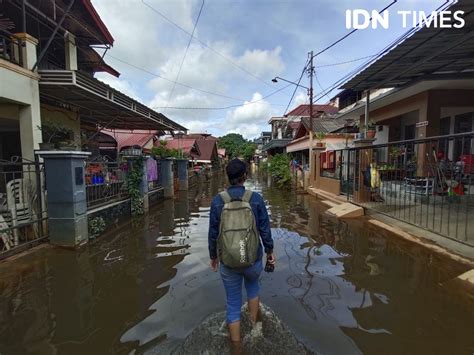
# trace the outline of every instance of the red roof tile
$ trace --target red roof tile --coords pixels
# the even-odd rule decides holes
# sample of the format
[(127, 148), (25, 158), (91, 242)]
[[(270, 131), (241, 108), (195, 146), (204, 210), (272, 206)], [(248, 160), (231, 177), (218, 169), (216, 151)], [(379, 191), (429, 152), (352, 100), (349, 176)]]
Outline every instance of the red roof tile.
[(217, 145), (216, 140), (210, 139), (198, 139), (197, 138), (196, 143), (200, 152), (199, 156), (196, 157), (196, 161), (197, 160), (209, 161), (212, 162), (213, 160), (217, 155)]
[(157, 131), (151, 131), (135, 130), (131, 132), (129, 131), (116, 131), (102, 130), (102, 132), (111, 136), (117, 141), (117, 146), (119, 151), (124, 147), (135, 146), (139, 146), (143, 148), (153, 137), (157, 135)]
[[(326, 113), (333, 114), (338, 112), (338, 108), (331, 105), (325, 105), (313, 104), (313, 115), (317, 115), (319, 113)], [(286, 116), (305, 116), (309, 117), (310, 104), (304, 104), (304, 105), (300, 105), (288, 113)]]
[[(198, 154), (199, 150), (196, 143), (196, 139), (192, 139), (184, 138), (182, 139), (175, 139), (167, 140), (166, 148), (171, 149), (181, 149), (185, 154), (193, 156)], [(158, 146), (159, 142), (155, 142), (155, 146)], [(197, 151), (196, 152), (192, 152), (193, 148)], [(196, 154), (191, 154), (194, 153)]]

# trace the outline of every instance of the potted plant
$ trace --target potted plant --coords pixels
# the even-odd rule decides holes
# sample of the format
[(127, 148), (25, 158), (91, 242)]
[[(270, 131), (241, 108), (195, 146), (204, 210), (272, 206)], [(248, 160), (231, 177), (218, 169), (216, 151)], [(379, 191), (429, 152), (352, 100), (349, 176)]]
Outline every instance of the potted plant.
[[(74, 132), (70, 129), (58, 123), (52, 122), (44, 122), (41, 126), (37, 126), (42, 133), (43, 143), (40, 143), (40, 150), (52, 150), (56, 148), (60, 148), (65, 145), (68, 145), (69, 150), (74, 140), (70, 138), (74, 136)], [(74, 150), (76, 147), (74, 143)]]
[(376, 127), (375, 123), (371, 122), (370, 122), (367, 127), (367, 138), (373, 139), (374, 137), (375, 139), (376, 131)]
[(324, 147), (324, 143), (323, 140), (325, 139), (326, 135), (324, 132), (317, 132), (315, 135), (315, 136), (318, 141), (316, 145), (318, 147)]

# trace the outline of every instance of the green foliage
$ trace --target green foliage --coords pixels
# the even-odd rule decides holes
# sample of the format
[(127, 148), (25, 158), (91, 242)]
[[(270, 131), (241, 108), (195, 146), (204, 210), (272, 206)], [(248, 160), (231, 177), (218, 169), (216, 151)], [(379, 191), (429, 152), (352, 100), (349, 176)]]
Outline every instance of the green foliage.
[(255, 144), (251, 142), (246, 140), (241, 134), (231, 133), (226, 135), (219, 138), (218, 143), (218, 148), (226, 148), (226, 154), (231, 158), (236, 158), (241, 157), (248, 161), (252, 158), (256, 148)]
[(160, 145), (156, 147), (153, 147), (151, 151), (152, 155), (153, 155), (159, 158), (184, 158), (188, 156), (179, 149), (173, 148), (170, 149), (166, 147), (168, 142), (163, 140), (160, 140)]
[(126, 182), (126, 186), (130, 196), (131, 200), (131, 210), (132, 216), (142, 215), (144, 212), (143, 206), (144, 202), (141, 195), (140, 186), (142, 181), (143, 175), (143, 159), (139, 158), (132, 161), (131, 168), (127, 174)]
[(47, 121), (42, 123), (42, 125), (37, 127), (42, 133), (42, 138), (44, 142), (51, 143), (56, 143), (60, 141), (72, 141), (74, 136), (74, 132), (69, 128), (59, 123), (55, 122), (49, 122)]
[(286, 186), (290, 186), (291, 179), (290, 162), (290, 156), (286, 154), (277, 154), (270, 160), (268, 170), (272, 177), (277, 183), (281, 187)]
[(255, 153), (256, 147), (256, 145), (255, 144), (250, 142), (246, 142), (243, 147), (242, 150), (242, 156), (246, 161), (250, 161), (253, 157)]
[(262, 161), (259, 163), (259, 167), (262, 172), (268, 172), (269, 168), (269, 164), (267, 160), (266, 161)]
[(99, 236), (104, 232), (106, 228), (106, 224), (104, 218), (99, 216), (100, 217), (95, 217), (90, 220), (89, 219), (88, 226), (89, 238), (95, 238)]
[(326, 138), (326, 134), (323, 132), (317, 132), (315, 135), (316, 139), (320, 142), (321, 142)]

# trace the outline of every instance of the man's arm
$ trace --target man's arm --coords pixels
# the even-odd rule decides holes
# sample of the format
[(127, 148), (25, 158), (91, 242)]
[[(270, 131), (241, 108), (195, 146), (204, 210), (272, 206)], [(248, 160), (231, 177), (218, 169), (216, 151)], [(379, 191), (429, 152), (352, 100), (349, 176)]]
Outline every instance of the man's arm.
[(264, 204), (263, 198), (260, 197), (260, 202), (258, 205), (259, 212), (258, 215), (258, 227), (261, 239), (263, 243), (264, 249), (266, 254), (271, 254), (273, 251), (273, 240), (271, 234), (270, 223), (268, 214), (265, 203)]
[(215, 200), (213, 200), (211, 206), (210, 213), (210, 217), (208, 237), (208, 244), (210, 259), (217, 259), (217, 239), (219, 234), (220, 216)]

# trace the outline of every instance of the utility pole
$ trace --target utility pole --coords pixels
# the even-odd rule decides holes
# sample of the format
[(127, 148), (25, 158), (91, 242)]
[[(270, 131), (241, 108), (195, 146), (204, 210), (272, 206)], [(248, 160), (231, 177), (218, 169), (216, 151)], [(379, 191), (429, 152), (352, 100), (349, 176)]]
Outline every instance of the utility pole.
[(309, 63), (309, 69), (310, 86), (308, 91), (310, 108), (309, 106), (309, 122), (310, 126), (309, 135), (309, 165), (310, 177), (315, 174), (313, 154), (313, 75), (314, 71), (313, 60), (313, 50), (309, 54), (310, 58)]

